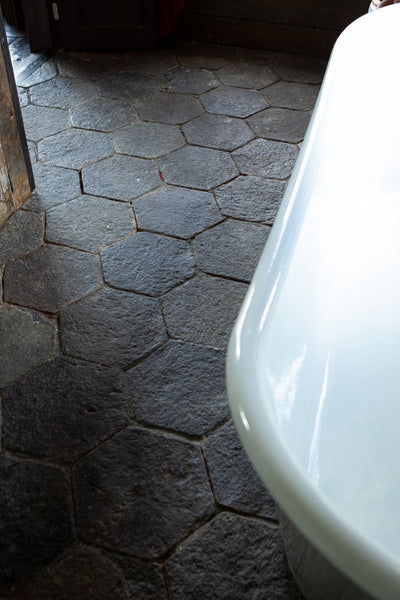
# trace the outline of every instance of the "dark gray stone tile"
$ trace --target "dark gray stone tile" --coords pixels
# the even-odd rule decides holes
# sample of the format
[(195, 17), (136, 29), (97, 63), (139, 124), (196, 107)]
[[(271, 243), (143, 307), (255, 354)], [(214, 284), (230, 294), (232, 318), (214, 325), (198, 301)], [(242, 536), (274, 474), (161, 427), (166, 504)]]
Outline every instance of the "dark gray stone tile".
[(33, 311), (3, 304), (0, 308), (0, 354), (2, 358), (0, 365), (0, 388), (39, 365), (55, 357), (58, 352), (58, 344), (57, 329), (55, 323)]
[(161, 179), (157, 168), (154, 162), (147, 160), (125, 156), (114, 156), (82, 169), (82, 176), (83, 185), (85, 194), (91, 194), (99, 196), (103, 196), (127, 202), (143, 194), (156, 188), (161, 185)]
[(219, 80), (215, 77), (214, 73), (203, 69), (181, 67), (165, 73), (161, 81), (163, 89), (171, 92), (189, 94), (201, 94), (216, 87), (220, 84)]
[(128, 428), (116, 435), (78, 463), (73, 471), (77, 502), (76, 506), (78, 527), (81, 536), (92, 543), (105, 545), (110, 548), (148, 558), (160, 556), (182, 539), (213, 511), (213, 500), (204, 465), (199, 448), (190, 443), (136, 428)]
[(313, 84), (321, 84), (327, 65), (327, 61), (321, 58), (297, 55), (294, 55), (274, 67), (274, 68), (282, 79), (293, 82)]
[(254, 138), (254, 135), (245, 122), (240, 119), (236, 119), (226, 116), (210, 114), (205, 114), (194, 119), (182, 127), (183, 131), (189, 144), (193, 144), (221, 150), (233, 150)]
[(153, 95), (142, 101), (137, 101), (137, 109), (140, 117), (145, 121), (154, 121), (169, 124), (181, 124), (203, 113), (202, 107), (198, 101), (190, 95), (162, 92)]
[(211, 274), (250, 282), (268, 237), (270, 228), (264, 225), (229, 219), (198, 235), (194, 241), (194, 251), (198, 265), (201, 270)]
[(238, 62), (225, 67), (224, 67), (217, 72), (218, 77), (225, 85), (259, 90), (274, 83), (280, 79), (277, 74), (266, 66), (262, 64), (252, 63)]
[(236, 166), (228, 153), (212, 149), (190, 146), (186, 146), (158, 160), (163, 178), (168, 183), (207, 191), (234, 178), (238, 173)]
[(119, 70), (122, 72), (140, 72), (145, 73), (160, 74), (177, 66), (177, 62), (174, 54), (169, 49), (160, 49), (156, 50), (132, 51), (121, 55)]
[(62, 346), (66, 354), (110, 366), (129, 366), (167, 340), (165, 328), (158, 301), (154, 299), (126, 292), (106, 288), (71, 305), (62, 311), (60, 317), (60, 323)]
[(92, 51), (88, 52), (67, 51), (61, 50), (55, 55), (55, 59), (60, 75), (64, 77), (75, 78), (79, 78), (83, 80), (96, 80), (108, 74), (112, 74), (119, 71), (121, 60), (119, 53), (115, 55), (109, 53)]
[(177, 58), (180, 64), (189, 67), (199, 67), (207, 69), (219, 69), (227, 65), (234, 63), (236, 59), (234, 49), (224, 46), (220, 46), (213, 44), (201, 44), (197, 43), (186, 47), (178, 51)]
[(206, 228), (215, 224), (221, 220), (221, 216), (211, 193), (171, 186), (166, 186), (134, 201), (133, 206), (139, 228), (182, 238), (189, 238)]
[(287, 53), (249, 48), (242, 48), (238, 47), (234, 49), (238, 60), (248, 63), (252, 63), (268, 65), (270, 66), (291, 58), (291, 55)]
[(25, 211), (18, 211), (11, 216), (0, 230), (0, 264), (16, 259), (39, 247), (43, 243), (44, 225), (44, 215)]
[(133, 415), (138, 422), (192, 435), (202, 436), (229, 417), (229, 410), (225, 387), (225, 355), (223, 351), (181, 342), (172, 341), (128, 372), (128, 379)]
[(116, 152), (146, 158), (155, 158), (184, 146), (185, 142), (181, 133), (177, 126), (160, 123), (152, 123), (138, 122), (123, 128), (114, 133), (112, 139)]
[(112, 555), (112, 559), (120, 568), (125, 576), (128, 595), (130, 599), (163, 600), (168, 600), (167, 592), (163, 576), (160, 565), (144, 562), (134, 558), (125, 556)]
[(261, 520), (255, 520), (237, 515), (222, 513), (217, 516), (198, 533), (195, 538), (182, 545), (167, 563), (168, 576), (174, 600), (187, 600), (187, 598), (212, 598), (216, 600), (242, 600), (246, 598), (268, 598), (268, 600), (301, 600), (302, 596), (298, 590), (287, 565), (279, 530), (269, 526)]
[(272, 225), (274, 221), (286, 188), (286, 183), (281, 181), (259, 177), (248, 175), (250, 176), (240, 176), (233, 181), (220, 187), (215, 190), (215, 194), (217, 202), (222, 214), (236, 218)]
[(77, 129), (69, 129), (40, 141), (38, 146), (39, 156), (40, 160), (57, 166), (75, 169), (80, 169), (112, 154), (112, 148), (108, 136), (102, 133)]
[(221, 86), (218, 88), (210, 91), (204, 94), (200, 98), (208, 112), (236, 117), (240, 117), (244, 118), (268, 107), (267, 103), (259, 91), (226, 86)]
[(183, 285), (170, 291), (162, 298), (163, 312), (170, 335), (174, 338), (218, 348), (225, 349), (232, 329), (247, 289), (246, 284), (201, 274)]
[(39, 573), (43, 567), (60, 554), (74, 539), (73, 513), (69, 478), (64, 471), (58, 467), (12, 457), (3, 454), (0, 458), (0, 473), (2, 484), (0, 488), (0, 525), (2, 533), (0, 540), (0, 593), (10, 593), (15, 585)]
[(229, 421), (203, 443), (203, 447), (217, 500), (222, 505), (242, 511), (257, 514), (266, 518), (278, 520), (278, 511), (272, 498), (256, 473), (244, 450), (232, 421)]
[(83, 196), (56, 207), (48, 211), (46, 217), (46, 240), (91, 252), (95, 252), (135, 232), (135, 223), (131, 207), (127, 204), (99, 197)]
[(96, 87), (90, 81), (63, 77), (58, 77), (49, 81), (33, 86), (30, 92), (31, 100), (33, 104), (67, 109), (87, 100), (96, 94)]
[(117, 288), (153, 296), (158, 296), (190, 278), (196, 273), (196, 265), (189, 245), (186, 241), (170, 238), (147, 232), (139, 232), (107, 248), (101, 254), (105, 282), (109, 285)]
[(275, 140), (279, 140), (285, 142), (298, 143), (303, 140), (310, 118), (310, 113), (302, 111), (280, 108), (269, 108), (248, 118), (247, 121), (251, 128), (257, 136)]
[(100, 273), (98, 260), (95, 256), (70, 248), (54, 246), (45, 246), (33, 252), (26, 256), (7, 264), (4, 273), (4, 299), (9, 302), (52, 313), (58, 312), (64, 305), (93, 291), (100, 285)]
[(57, 75), (57, 68), (54, 62), (50, 61), (46, 61), (42, 66), (37, 69), (30, 75), (22, 80), (20, 84), (22, 87), (27, 88), (54, 79)]
[(18, 87), (17, 92), (18, 90), (18, 97), (20, 105), (21, 109), (29, 104), (29, 99), (28, 92), (27, 90), (22, 88), (23, 87)]
[(87, 102), (80, 104), (71, 110), (71, 118), (73, 126), (86, 129), (92, 129), (104, 132), (107, 132), (126, 125), (137, 119), (137, 112), (132, 102), (118, 100), (107, 98), (95, 97)]
[(126, 400), (122, 388), (119, 370), (78, 362), (65, 358), (59, 358), (42, 366), (5, 389), (2, 395), (3, 438), (5, 448), (37, 457), (47, 457), (55, 461), (68, 464), (73, 462), (129, 422)]
[(97, 82), (97, 88), (100, 95), (112, 98), (127, 100), (134, 100), (146, 97), (157, 92), (159, 89), (157, 78), (152, 75), (137, 73), (121, 73), (106, 76)]
[(35, 163), (33, 167), (36, 189), (32, 197), (23, 207), (27, 209), (37, 211), (42, 211), (72, 199), (81, 195), (79, 176), (78, 171), (53, 166), (41, 163)]
[(22, 109), (22, 114), (26, 135), (28, 140), (37, 141), (62, 131), (70, 127), (70, 120), (67, 111), (61, 109), (45, 107), (33, 105), (29, 105)]
[(319, 86), (292, 82), (281, 81), (262, 91), (262, 95), (271, 106), (299, 110), (312, 110), (316, 101), (319, 91)]
[(268, 178), (285, 179), (290, 176), (293, 169), (299, 152), (297, 147), (287, 143), (262, 139), (256, 139), (248, 144), (244, 147), (237, 150), (232, 154), (240, 170), (240, 173), (246, 175), (254, 175)]

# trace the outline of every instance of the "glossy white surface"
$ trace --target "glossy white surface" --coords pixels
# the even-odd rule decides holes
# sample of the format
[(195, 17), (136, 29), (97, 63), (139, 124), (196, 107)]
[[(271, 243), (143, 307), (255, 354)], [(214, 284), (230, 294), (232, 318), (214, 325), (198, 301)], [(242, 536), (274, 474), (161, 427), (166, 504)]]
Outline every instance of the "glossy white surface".
[(394, 5), (362, 17), (345, 30), (335, 46), (309, 130), (280, 211), (233, 332), (228, 353), (228, 388), (232, 409), (240, 435), (260, 475), (290, 517), (303, 532), (339, 567), (370, 593), (383, 600), (400, 599), (400, 139), (400, 6)]

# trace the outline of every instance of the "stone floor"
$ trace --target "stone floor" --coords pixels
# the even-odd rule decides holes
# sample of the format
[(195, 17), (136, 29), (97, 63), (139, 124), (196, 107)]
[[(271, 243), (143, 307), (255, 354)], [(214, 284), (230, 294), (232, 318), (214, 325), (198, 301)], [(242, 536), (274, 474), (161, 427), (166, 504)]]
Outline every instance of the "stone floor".
[(247, 461), (231, 422), (224, 384), (224, 359), (229, 334), (278, 208), (308, 122), (326, 64), (319, 59), (241, 49), (172, 42), (158, 51), (99, 54), (60, 52), (52, 57), (30, 56), (25, 39), (9, 29), (10, 42), (37, 187), (32, 199), (0, 230), (0, 376), (2, 424), (0, 507), (0, 597), (22, 600), (300, 600), (300, 594), (290, 574), (283, 551), (275, 506)]

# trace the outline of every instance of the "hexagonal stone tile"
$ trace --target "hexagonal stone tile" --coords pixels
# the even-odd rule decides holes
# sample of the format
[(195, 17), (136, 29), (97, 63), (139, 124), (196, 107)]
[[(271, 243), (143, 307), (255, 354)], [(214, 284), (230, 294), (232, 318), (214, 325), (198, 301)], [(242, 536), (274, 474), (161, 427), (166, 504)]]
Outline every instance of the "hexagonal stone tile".
[(62, 311), (60, 315), (60, 325), (62, 346), (66, 354), (110, 366), (129, 366), (166, 341), (166, 332), (158, 301), (154, 299), (122, 291), (105, 288), (71, 305)]
[(32, 74), (22, 80), (20, 84), (22, 87), (27, 88), (54, 79), (57, 75), (57, 68), (55, 64), (51, 61), (47, 61), (40, 67), (34, 70)]
[(271, 141), (264, 139), (257, 139), (252, 141), (244, 147), (237, 150), (232, 154), (240, 170), (241, 174), (248, 175), (255, 175), (269, 178), (286, 179), (291, 173), (294, 167), (299, 151), (297, 147), (287, 143), (276, 141)]
[(319, 91), (319, 85), (313, 85), (281, 81), (262, 91), (262, 95), (271, 106), (300, 110), (312, 110), (316, 101)]
[(137, 73), (130, 74), (125, 73), (106, 76), (97, 82), (97, 86), (99, 94), (106, 97), (127, 100), (133, 100), (149, 96), (159, 90), (159, 85), (157, 80), (153, 75)]
[(100, 271), (97, 257), (71, 248), (54, 246), (45, 246), (16, 261), (7, 264), (4, 273), (4, 297), (6, 301), (48, 312), (55, 313), (63, 306), (95, 290), (100, 284)]
[(118, 130), (112, 135), (112, 139), (116, 152), (146, 158), (155, 158), (184, 146), (185, 142), (181, 133), (178, 127), (161, 123), (152, 123), (138, 122)]
[(295, 583), (288, 567), (279, 530), (262, 521), (227, 513), (223, 513), (218, 515), (199, 532), (196, 537), (179, 547), (177, 551), (167, 562), (168, 577), (174, 600), (187, 600), (187, 598), (213, 598), (213, 600), (242, 600), (246, 598), (268, 598), (268, 600), (301, 600), (302, 596)]
[(86, 80), (82, 80), (63, 77), (56, 78), (34, 86), (30, 91), (31, 99), (31, 103), (39, 105), (67, 109), (87, 100), (96, 94), (96, 87), (90, 82)]
[(187, 68), (181, 67), (165, 73), (162, 79), (162, 85), (165, 90), (177, 93), (196, 94), (201, 94), (218, 86), (220, 82), (218, 80), (212, 72), (196, 68)]
[(261, 89), (266, 87), (279, 80), (278, 75), (273, 71), (264, 65), (260, 64), (239, 62), (222, 68), (217, 73), (218, 77), (225, 85), (253, 89)]
[(152, 161), (126, 156), (114, 156), (82, 169), (82, 176), (83, 186), (86, 194), (91, 194), (99, 196), (103, 196), (127, 202), (143, 194), (156, 188), (161, 185), (160, 175), (156, 166)]
[(259, 91), (226, 86), (221, 86), (216, 89), (210, 91), (200, 96), (200, 98), (208, 112), (236, 117), (240, 117), (245, 118), (269, 106)]
[(217, 69), (235, 62), (236, 57), (234, 49), (226, 46), (220, 46), (213, 44), (203, 44), (198, 43), (194, 44), (190, 44), (186, 47), (178, 51), (177, 56), (178, 60), (182, 65), (190, 67), (200, 67), (208, 69)]
[(38, 141), (46, 137), (62, 131), (70, 127), (70, 121), (68, 113), (64, 110), (56, 108), (51, 108), (32, 105), (22, 108), (22, 114), (26, 135), (28, 140)]
[(29, 103), (29, 99), (28, 92), (27, 90), (20, 87), (17, 88), (18, 93), (18, 97), (20, 105), (21, 108), (27, 106)]
[(139, 228), (182, 238), (189, 238), (206, 228), (215, 224), (221, 220), (221, 215), (211, 193), (171, 186), (167, 186), (132, 202)]
[[(115, 564), (117, 564), (124, 574), (126, 582), (126, 587), (128, 594), (128, 598), (144, 598), (147, 600), (168, 600), (167, 592), (163, 576), (160, 565), (152, 563), (144, 562), (138, 559), (121, 555), (113, 554), (112, 558)], [(114, 599), (119, 600), (119, 598)]]
[(222, 505), (245, 512), (258, 514), (267, 518), (278, 520), (278, 512), (272, 498), (256, 473), (243, 448), (233, 423), (230, 421), (203, 442), (203, 447), (217, 500)]
[(153, 296), (158, 296), (164, 293), (193, 276), (196, 271), (196, 265), (189, 245), (186, 241), (173, 239), (147, 232), (141, 232), (134, 234), (106, 249), (101, 254), (105, 282), (111, 286), (121, 289)]
[(194, 98), (189, 95), (162, 92), (153, 95), (142, 101), (137, 101), (137, 109), (140, 116), (144, 121), (153, 121), (170, 124), (180, 124), (202, 114), (203, 110), (199, 102)]
[(131, 123), (137, 119), (137, 113), (133, 103), (107, 98), (96, 97), (89, 101), (81, 104), (71, 110), (71, 118), (73, 126), (81, 128), (90, 129), (106, 132)]
[(20, 257), (37, 248), (43, 243), (44, 225), (44, 215), (23, 211), (18, 211), (11, 216), (0, 230), (0, 264)]
[(236, 56), (239, 61), (243, 61), (249, 63), (253, 63), (269, 65), (273, 65), (288, 59), (292, 56), (288, 53), (264, 50), (253, 48), (244, 48), (236, 47), (235, 52)]
[(169, 333), (174, 338), (190, 342), (207, 345), (217, 348), (225, 349), (232, 329), (247, 290), (247, 284), (201, 274), (178, 287), (172, 290), (162, 297), (163, 311)]
[(194, 119), (182, 127), (183, 131), (189, 144), (193, 144), (223, 150), (233, 150), (251, 140), (255, 136), (244, 121), (240, 119), (236, 119), (226, 116), (209, 114), (205, 114)]
[(286, 182), (254, 176), (240, 176), (233, 181), (220, 187), (215, 190), (215, 194), (217, 202), (222, 214), (236, 218), (268, 224), (272, 225), (274, 221), (286, 188)]
[(256, 223), (251, 223), (229, 219), (198, 235), (194, 241), (194, 249), (197, 262), (200, 270), (216, 275), (227, 277), (249, 282), (254, 272), (269, 234), (269, 227)]
[(173, 53), (167, 48), (165, 49), (161, 48), (158, 50), (130, 51), (124, 54), (120, 55), (120, 59), (119, 70), (122, 72), (137, 72), (158, 74), (173, 68), (177, 66), (177, 62)]
[(133, 413), (138, 422), (192, 435), (201, 436), (225, 420), (230, 414), (225, 388), (225, 356), (223, 351), (180, 342), (172, 341), (151, 355), (127, 373)]
[(0, 342), (0, 354), (2, 358), (0, 365), (0, 388), (27, 372), (45, 362), (52, 359), (58, 352), (58, 340), (56, 323), (37, 312), (3, 304), (5, 305), (0, 305)]
[(102, 248), (115, 242), (135, 232), (135, 224), (132, 209), (127, 204), (99, 197), (83, 196), (49, 210), (46, 215), (46, 240), (95, 253)]
[(60, 554), (74, 539), (73, 513), (70, 482), (67, 473), (59, 467), (8, 456), (4, 453), (0, 457), (0, 475), (2, 483), (0, 487), (0, 525), (2, 533), (0, 543), (0, 593), (11, 594), (15, 589), (15, 585), (39, 573), (43, 567)]
[(39, 457), (47, 457), (62, 463), (71, 463), (129, 422), (126, 400), (122, 388), (120, 373), (116, 369), (83, 363), (62, 357), (46, 364), (14, 383), (3, 391), (2, 397), (3, 433), (4, 446), (11, 450)]
[(79, 176), (78, 172), (73, 170), (57, 167), (41, 163), (37, 163), (33, 165), (33, 169), (36, 187), (35, 191), (30, 200), (24, 204), (24, 208), (37, 211), (46, 210), (51, 207), (72, 199), (81, 195)]
[(191, 188), (195, 188), (207, 191), (234, 178), (238, 173), (237, 169), (228, 153), (206, 148), (190, 146), (186, 146), (158, 160), (163, 178), (168, 183)]
[(310, 113), (303, 111), (294, 110), (279, 108), (269, 108), (248, 118), (247, 122), (257, 136), (286, 142), (297, 143), (303, 140), (310, 118)]
[(189, 533), (213, 511), (213, 499), (202, 457), (198, 447), (190, 443), (136, 428), (127, 428), (99, 447), (75, 466), (74, 479), (77, 502), (76, 506), (78, 529), (83, 538), (95, 544), (101, 544), (119, 551), (150, 558), (162, 555)]
[(120, 56), (100, 51), (79, 52), (59, 50), (55, 56), (56, 63), (61, 77), (80, 78), (83, 80), (96, 80), (102, 77), (109, 73), (115, 73), (119, 69), (121, 62)]
[(57, 166), (75, 169), (80, 169), (112, 154), (112, 148), (108, 136), (102, 133), (77, 129), (69, 129), (41, 141), (38, 147), (40, 160)]
[(274, 67), (277, 72), (282, 79), (293, 82), (316, 84), (321, 84), (326, 69), (327, 63), (325, 59), (313, 57), (297, 55), (292, 55), (286, 60), (280, 63)]

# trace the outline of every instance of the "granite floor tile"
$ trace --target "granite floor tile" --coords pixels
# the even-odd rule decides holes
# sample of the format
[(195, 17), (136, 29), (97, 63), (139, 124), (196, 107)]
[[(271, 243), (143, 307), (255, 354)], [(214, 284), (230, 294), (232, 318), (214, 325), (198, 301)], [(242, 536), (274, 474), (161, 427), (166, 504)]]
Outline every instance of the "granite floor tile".
[(195, 67), (209, 69), (219, 69), (230, 64), (234, 63), (236, 58), (234, 49), (230, 47), (196, 43), (188, 46), (182, 49), (177, 52), (177, 58), (180, 64), (187, 67)]
[(279, 76), (272, 70), (261, 64), (240, 62), (235, 64), (224, 67), (217, 71), (217, 76), (225, 85), (258, 90), (266, 87), (279, 80)]
[(119, 130), (112, 135), (112, 141), (116, 152), (144, 158), (156, 158), (173, 151), (185, 145), (184, 139), (178, 127), (174, 125), (169, 125), (162, 123), (137, 122)]
[[(160, 564), (141, 562), (143, 561), (131, 557), (112, 554), (113, 561), (117, 564), (124, 574), (126, 581), (126, 588), (129, 599), (136, 598), (140, 599), (144, 598), (147, 600), (167, 600), (167, 590)], [(119, 600), (118, 596), (115, 600)]]
[(86, 80), (75, 79), (63, 77), (59, 77), (34, 86), (33, 86), (30, 92), (31, 100), (33, 104), (58, 108), (62, 108), (67, 109), (87, 100), (91, 97), (95, 96), (96, 92), (96, 87), (90, 82)]
[(70, 110), (71, 116), (72, 126), (85, 129), (91, 129), (104, 132), (109, 132), (137, 120), (137, 113), (133, 103), (127, 101), (117, 100), (110, 98), (95, 97), (87, 102), (81, 104)]
[(24, 88), (28, 88), (32, 86), (40, 84), (53, 79), (57, 76), (57, 68), (55, 63), (51, 61), (46, 61), (41, 67), (37, 69), (29, 76), (23, 79), (20, 84)]
[(321, 84), (326, 69), (327, 63), (326, 59), (297, 55), (292, 55), (274, 67), (279, 76), (284, 80), (294, 82), (312, 84)]
[(33, 165), (33, 171), (36, 187), (34, 192), (28, 202), (23, 205), (23, 208), (35, 211), (43, 211), (77, 197), (81, 195), (81, 189), (78, 171), (54, 166), (42, 163), (37, 163)]
[(146, 74), (133, 73), (131, 74), (119, 74), (106, 76), (97, 82), (97, 88), (100, 95), (110, 98), (125, 100), (133, 100), (145, 97), (155, 93), (159, 90), (159, 85), (155, 76)]
[(250, 90), (236, 87), (224, 86), (219, 87), (200, 96), (200, 98), (205, 107), (209, 112), (228, 116), (245, 118), (255, 113), (268, 107), (268, 105), (266, 101), (258, 90)]
[(119, 71), (121, 62), (120, 56), (108, 53), (91, 51), (89, 52), (80, 51), (60, 50), (55, 54), (55, 60), (59, 73), (61, 77), (80, 79), (86, 81), (96, 80), (108, 74), (112, 74)]
[(189, 144), (197, 145), (220, 150), (233, 150), (253, 139), (254, 135), (247, 125), (243, 120), (220, 115), (205, 114), (192, 120), (184, 125), (182, 129)]
[(141, 118), (146, 121), (153, 121), (172, 125), (181, 124), (203, 113), (203, 109), (198, 100), (189, 95), (163, 92), (159, 92), (146, 99), (137, 102), (137, 109)]
[(23, 108), (22, 113), (26, 135), (28, 140), (37, 141), (67, 129), (70, 125), (70, 119), (67, 111), (56, 108), (43, 107), (34, 105), (30, 105)]
[(247, 119), (248, 124), (255, 134), (259, 137), (293, 143), (299, 143), (304, 139), (305, 133), (311, 116), (309, 112), (280, 108), (273, 108), (271, 107), (252, 116)]
[(48, 137), (41, 141), (38, 146), (39, 155), (39, 159), (44, 162), (56, 166), (73, 169), (80, 169), (112, 154), (112, 148), (107, 135), (103, 133), (78, 129), (70, 129)]
[(26, 211), (21, 211), (13, 214), (6, 223), (0, 230), (0, 264), (16, 259), (40, 247), (43, 243), (44, 227), (44, 215)]
[(312, 110), (316, 101), (319, 91), (319, 86), (300, 83), (292, 83), (284, 81), (280, 81), (265, 89), (261, 93), (270, 106), (299, 110)]
[(174, 52), (167, 49), (160, 49), (158, 50), (132, 51), (122, 55), (120, 61), (119, 70), (126, 73), (133, 72), (137, 72), (155, 74), (161, 74), (178, 66), (178, 63)]
[(262, 139), (256, 139), (233, 153), (233, 156), (241, 174), (260, 176), (268, 178), (285, 179), (290, 176), (299, 152), (297, 147), (287, 143)]
[(184, 67), (180, 67), (165, 73), (161, 81), (163, 89), (170, 92), (190, 94), (201, 94), (220, 85), (220, 81), (216, 77), (213, 72), (203, 69)]

